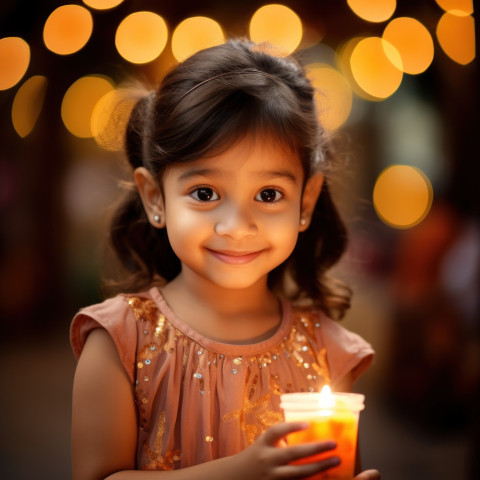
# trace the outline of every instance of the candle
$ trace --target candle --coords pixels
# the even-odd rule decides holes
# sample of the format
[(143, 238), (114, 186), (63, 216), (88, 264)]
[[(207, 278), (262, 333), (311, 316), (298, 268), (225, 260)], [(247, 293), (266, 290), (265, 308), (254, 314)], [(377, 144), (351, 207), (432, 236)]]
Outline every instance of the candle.
[(329, 387), (325, 386), (320, 393), (290, 393), (281, 395), (281, 405), (287, 422), (302, 421), (309, 423), (309, 427), (305, 430), (289, 434), (286, 441), (291, 445), (308, 443), (326, 440), (334, 440), (338, 446), (333, 450), (300, 460), (296, 463), (308, 463), (321, 460), (334, 455), (340, 457), (341, 464), (326, 471), (308, 478), (312, 480), (353, 480), (354, 473), (359, 413), (363, 408), (364, 396), (360, 394), (346, 393), (332, 393)]

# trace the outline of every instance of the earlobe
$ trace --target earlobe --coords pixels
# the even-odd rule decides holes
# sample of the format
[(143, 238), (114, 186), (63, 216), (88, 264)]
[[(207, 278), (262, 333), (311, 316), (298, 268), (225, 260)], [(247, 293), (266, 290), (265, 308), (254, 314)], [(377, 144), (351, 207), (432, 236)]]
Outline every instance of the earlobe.
[(155, 228), (161, 228), (165, 227), (164, 209), (163, 198), (158, 183), (147, 169), (143, 167), (140, 167), (134, 170), (134, 179), (144, 207), (145, 211), (150, 222)]
[(310, 224), (314, 209), (322, 189), (324, 178), (323, 174), (315, 174), (308, 179), (302, 196), (301, 215), (299, 225), (299, 231), (302, 232), (308, 229)]

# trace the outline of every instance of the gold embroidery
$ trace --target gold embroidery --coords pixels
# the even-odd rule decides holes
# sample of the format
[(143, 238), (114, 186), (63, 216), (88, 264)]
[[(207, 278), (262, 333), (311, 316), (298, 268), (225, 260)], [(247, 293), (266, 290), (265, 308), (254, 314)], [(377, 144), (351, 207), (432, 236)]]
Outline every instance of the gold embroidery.
[[(210, 351), (201, 347), (194, 351), (194, 359), (190, 358), (189, 347), (194, 341), (185, 335), (171, 324), (160, 311), (152, 299), (137, 297), (132, 297), (127, 300), (144, 334), (139, 336), (140, 342), (137, 353), (136, 401), (139, 409), (140, 428), (148, 432), (151, 406), (150, 392), (145, 382), (153, 381), (152, 369), (154, 360), (163, 352), (174, 353), (177, 347), (182, 348), (181, 366), (183, 374), (188, 370), (188, 362), (193, 360), (193, 376), (198, 385), (200, 394), (205, 394), (205, 385), (209, 386), (209, 372), (228, 359), (231, 375), (237, 375), (241, 379), (241, 372), (245, 371), (243, 400), (240, 408), (223, 416), (221, 422), (236, 421), (240, 430), (244, 431), (249, 444), (253, 443), (267, 428), (283, 420), (283, 416), (278, 406), (278, 396), (295, 388), (303, 390), (319, 391), (322, 385), (330, 381), (326, 349), (317, 343), (319, 322), (317, 315), (308, 311), (294, 310), (292, 314), (292, 328), (282, 342), (268, 351), (252, 356), (229, 356)], [(158, 425), (152, 444), (144, 443), (145, 470), (171, 470), (177, 467), (181, 456), (181, 450), (170, 450), (165, 452), (165, 411), (158, 420)], [(300, 383), (287, 376), (282, 382), (282, 375), (276, 372), (275, 365), (279, 358), (290, 358), (290, 363), (298, 366)], [(216, 432), (205, 432), (205, 442), (211, 444)], [(261, 378), (268, 380), (269, 385), (261, 388)], [(268, 368), (264, 375), (259, 369)]]
[(222, 421), (238, 420), (240, 428), (246, 433), (248, 443), (251, 444), (269, 427), (283, 420), (283, 416), (280, 412), (271, 410), (270, 405), (270, 400), (271, 394), (269, 393), (252, 403), (250, 398), (244, 396), (244, 401), (241, 408), (223, 416)]
[(181, 454), (180, 450), (169, 451), (162, 455), (162, 452), (164, 447), (165, 425), (165, 411), (162, 411), (159, 416), (157, 431), (155, 437), (153, 451), (149, 448), (147, 443), (145, 443), (144, 448), (146, 459), (149, 461), (141, 468), (144, 470), (172, 470), (176, 467), (175, 463), (181, 459)]

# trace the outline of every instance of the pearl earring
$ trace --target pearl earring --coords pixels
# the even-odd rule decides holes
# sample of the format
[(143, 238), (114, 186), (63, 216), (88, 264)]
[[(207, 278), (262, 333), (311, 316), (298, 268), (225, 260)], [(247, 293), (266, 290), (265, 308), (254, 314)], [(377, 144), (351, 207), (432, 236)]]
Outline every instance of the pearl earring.
[(161, 222), (161, 218), (160, 215), (156, 214), (155, 214), (153, 218), (154, 222), (157, 223), (157, 224)]
[(306, 218), (305, 217), (301, 217), (300, 220), (300, 225), (305, 226), (307, 222)]

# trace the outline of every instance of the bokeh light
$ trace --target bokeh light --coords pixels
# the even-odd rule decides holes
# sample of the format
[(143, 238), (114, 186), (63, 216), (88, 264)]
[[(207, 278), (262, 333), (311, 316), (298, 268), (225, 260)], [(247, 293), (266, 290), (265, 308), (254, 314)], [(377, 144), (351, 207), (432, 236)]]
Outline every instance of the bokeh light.
[(117, 6), (123, 2), (123, 0), (83, 0), (83, 4), (84, 3), (88, 6), (94, 9), (101, 10), (105, 10), (113, 8)]
[(92, 135), (99, 146), (104, 149), (110, 151), (121, 151), (124, 146), (124, 135), (129, 116), (137, 100), (133, 95), (131, 90), (125, 88), (121, 88), (110, 91), (100, 98), (92, 111), (91, 124)]
[(61, 111), (62, 119), (67, 129), (74, 135), (81, 138), (85, 138), (92, 137), (91, 122), (92, 114), (93, 110), (99, 99), (115, 88), (112, 80), (105, 76), (99, 75), (88, 75), (79, 79), (71, 85), (65, 94), (62, 102)]
[(436, 31), (438, 41), (443, 50), (451, 59), (460, 64), (465, 65), (471, 62), (475, 57), (475, 29), (474, 20), (472, 16), (457, 10), (453, 10), (443, 14), (438, 23)]
[(347, 0), (347, 2), (352, 11), (358, 16), (363, 19), (372, 22), (382, 22), (388, 20), (393, 14), (396, 8), (396, 0)]
[(115, 45), (120, 55), (129, 62), (137, 64), (142, 64), (150, 62), (157, 58), (161, 54), (165, 47), (168, 37), (168, 28), (164, 19), (159, 15), (155, 13), (146, 11), (141, 11), (130, 14), (122, 20), (117, 29), (115, 37)]
[(27, 71), (30, 61), (30, 48), (27, 42), (25, 42), (21, 37), (7, 37), (0, 39), (0, 90), (6, 90), (16, 85), (21, 79)]
[(344, 42), (341, 43), (337, 48), (335, 59), (336, 64), (343, 77), (346, 79), (356, 96), (371, 101), (379, 101), (378, 97), (375, 97), (369, 94), (358, 85), (353, 75), (351, 65), (351, 55), (360, 41), (367, 37), (353, 37)]
[(15, 96), (12, 106), (12, 121), (14, 128), (20, 137), (25, 137), (32, 131), (40, 113), (43, 105), (47, 84), (47, 77), (38, 75), (30, 78), (19, 88)]
[(368, 37), (359, 41), (355, 46), (350, 57), (350, 65), (353, 77), (360, 88), (373, 97), (379, 99), (383, 99), (389, 97), (397, 90), (401, 83), (403, 77), (403, 73), (401, 68), (402, 62), (400, 55), (396, 49), (388, 42), (378, 37)]
[(382, 38), (394, 46), (401, 56), (403, 72), (410, 74), (418, 74), (424, 72), (430, 65), (433, 60), (434, 54), (434, 46), (432, 38), (429, 32), (423, 24), (414, 18), (406, 17), (400, 17), (392, 20), (385, 29)]
[(352, 91), (346, 79), (336, 70), (328, 65), (320, 64), (312, 64), (307, 66), (307, 75), (316, 90), (315, 98), (319, 114), (319, 119), (322, 126), (327, 130), (334, 130), (340, 127), (347, 119), (351, 111), (352, 105)]
[(392, 165), (381, 172), (376, 181), (373, 192), (373, 204), (379, 218), (386, 224), (395, 228), (409, 228), (421, 222), (429, 212), (433, 199), (433, 190), (430, 181), (420, 169), (406, 165)]
[(271, 43), (278, 49), (280, 54), (286, 55), (292, 53), (298, 46), (302, 40), (303, 32), (302, 23), (298, 15), (292, 10), (284, 5), (274, 4), (261, 6), (253, 15), (250, 21), (249, 30), (250, 39), (257, 43), (267, 42)]
[(436, 2), (444, 11), (458, 10), (468, 14), (473, 14), (473, 0), (436, 0)]
[(212, 19), (207, 17), (198, 16), (187, 18), (178, 24), (172, 35), (172, 52), (177, 61), (182, 61), (200, 50), (222, 44), (225, 40), (225, 35), (219, 23)]
[(85, 46), (91, 36), (93, 29), (93, 21), (91, 13), (85, 8), (79, 5), (70, 4), (61, 6), (56, 9), (50, 14), (45, 23), (43, 33), (43, 39), (46, 46), (49, 50), (57, 54), (64, 55), (75, 53)]

